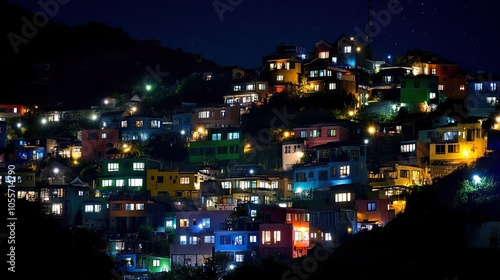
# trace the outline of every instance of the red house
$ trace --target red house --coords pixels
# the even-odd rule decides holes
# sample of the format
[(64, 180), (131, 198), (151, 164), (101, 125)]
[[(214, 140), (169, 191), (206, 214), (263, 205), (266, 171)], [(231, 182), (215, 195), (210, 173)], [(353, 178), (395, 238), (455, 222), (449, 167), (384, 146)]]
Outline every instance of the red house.
[(118, 129), (97, 129), (93, 130), (83, 130), (81, 142), (82, 142), (82, 160), (98, 160), (107, 156), (108, 151), (114, 148), (119, 148), (120, 137)]
[(259, 234), (261, 238), (259, 246), (260, 253), (262, 257), (273, 255), (282, 259), (288, 259), (301, 257), (307, 255), (307, 250), (309, 246), (309, 226), (310, 214), (307, 210), (295, 208), (267, 207), (262, 209), (262, 216), (264, 220), (259, 226)]
[(294, 137), (297, 138), (305, 139), (306, 145), (306, 149), (312, 148), (318, 145), (322, 145), (330, 142), (337, 141), (350, 140), (352, 133), (344, 124), (340, 123), (333, 123), (329, 124), (319, 124), (303, 127), (294, 128)]

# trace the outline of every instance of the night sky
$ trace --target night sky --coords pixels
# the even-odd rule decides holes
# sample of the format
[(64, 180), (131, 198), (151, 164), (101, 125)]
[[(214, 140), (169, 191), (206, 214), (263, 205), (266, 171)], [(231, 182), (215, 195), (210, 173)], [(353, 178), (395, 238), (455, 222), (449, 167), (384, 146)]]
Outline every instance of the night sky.
[[(60, 4), (59, 9), (50, 19), (70, 25), (84, 24), (91, 20), (102, 22), (114, 27), (120, 27), (132, 37), (140, 40), (153, 39), (161, 41), (164, 46), (181, 49), (201, 56), (223, 65), (236, 65), (246, 68), (260, 67), (262, 56), (272, 54), (275, 46), (281, 43), (298, 45), (312, 51), (315, 43), (322, 38), (331, 43), (341, 35), (356, 36), (357, 30), (365, 31), (368, 17), (367, 0), (294, 1), (286, 0), (207, 0), (203, 1), (187, 0), (174, 1), (156, 0), (104, 0), (57, 0), (67, 4)], [(500, 73), (498, 48), (499, 24), (498, 20), (499, 2), (492, 0), (443, 1), (391, 0), (373, 0), (372, 9), (379, 17), (371, 17), (378, 29), (372, 29), (374, 51), (380, 57), (400, 55), (411, 49), (418, 48), (434, 53), (451, 61), (470, 71), (484, 71), (496, 74)], [(37, 1), (22, 0), (13, 2), (34, 12), (43, 10)], [(39, 2), (55, 2), (56, 0), (43, 0)]]

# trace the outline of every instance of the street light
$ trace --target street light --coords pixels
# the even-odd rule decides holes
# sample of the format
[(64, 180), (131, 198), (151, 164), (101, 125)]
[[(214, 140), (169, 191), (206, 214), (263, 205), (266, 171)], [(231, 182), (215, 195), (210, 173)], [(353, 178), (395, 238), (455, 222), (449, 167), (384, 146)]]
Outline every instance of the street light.
[(477, 175), (474, 175), (473, 178), (473, 180), (476, 186), (477, 186), (478, 183), (480, 183), (481, 179), (482, 178)]

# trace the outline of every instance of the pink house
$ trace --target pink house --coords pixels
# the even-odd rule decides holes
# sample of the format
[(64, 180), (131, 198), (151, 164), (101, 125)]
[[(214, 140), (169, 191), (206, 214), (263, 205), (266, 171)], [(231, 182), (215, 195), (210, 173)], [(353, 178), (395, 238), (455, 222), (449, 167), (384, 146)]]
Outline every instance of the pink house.
[(118, 129), (96, 129), (92, 130), (82, 130), (82, 159), (87, 160), (98, 160), (107, 157), (107, 152), (114, 148), (119, 148), (120, 137)]
[(346, 127), (346, 125), (342, 123), (333, 123), (329, 124), (319, 124), (303, 127), (293, 128), (295, 138), (300, 138), (305, 139), (306, 145), (306, 149), (312, 148), (318, 145), (322, 145), (330, 142), (337, 141), (350, 140), (352, 133), (350, 129)]

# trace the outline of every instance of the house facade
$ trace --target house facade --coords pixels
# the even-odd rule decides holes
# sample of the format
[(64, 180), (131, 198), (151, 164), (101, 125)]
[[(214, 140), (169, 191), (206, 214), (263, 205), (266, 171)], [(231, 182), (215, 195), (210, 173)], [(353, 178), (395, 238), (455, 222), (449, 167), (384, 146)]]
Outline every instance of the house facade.
[(100, 197), (109, 197), (113, 195), (127, 196), (140, 195), (147, 195), (146, 177), (148, 168), (161, 168), (162, 162), (148, 158), (119, 158), (117, 159), (104, 159), (99, 162), (99, 168), (100, 172), (98, 188), (97, 192)]
[(429, 112), (435, 109), (439, 101), (439, 93), (438, 88), (439, 78), (438, 76), (421, 74), (416, 76), (408, 77), (403, 77), (401, 82), (400, 97), (401, 106), (406, 107), (409, 112)]
[(468, 81), (467, 102), (467, 106), (468, 116), (473, 117), (491, 117), (496, 111), (497, 113), (497, 108), (500, 103), (500, 81), (494, 80), (489, 80), (476, 78)]
[(432, 139), (432, 141), (429, 145), (429, 154), (431, 178), (441, 177), (450, 173), (455, 169), (462, 165), (469, 165), (474, 162), (479, 158), (485, 156), (487, 149), (487, 136), (480, 122), (473, 122), (469, 123), (449, 124), (451, 125), (436, 128), (437, 132), (437, 137)]
[(170, 254), (172, 266), (198, 266), (203, 264), (207, 258), (212, 257), (215, 250), (215, 232), (226, 228), (226, 218), (230, 217), (234, 210), (224, 210), (220, 211), (184, 211), (176, 212), (176, 239), (174, 243), (170, 245)]
[(203, 176), (197, 172), (191, 172), (175, 170), (169, 170), (148, 168), (147, 173), (146, 180), (147, 189), (151, 197), (155, 197), (161, 195), (167, 195), (173, 198), (182, 198), (194, 200), (202, 199), (201, 198), (200, 186), (203, 181)]
[(81, 146), (81, 154), (83, 160), (94, 161), (102, 159), (107, 157), (107, 152), (114, 148), (119, 148), (119, 144), (121, 143), (121, 137), (118, 128), (105, 128), (107, 129), (82, 130)]
[(243, 145), (244, 141), (241, 129), (229, 127), (231, 128), (209, 129), (200, 129), (193, 133), (193, 139), (189, 144), (189, 159), (190, 163), (202, 163), (213, 160), (234, 160), (238, 161), (243, 158)]
[(316, 162), (309, 164), (300, 165), (295, 167), (293, 171), (294, 177), (294, 193), (299, 194), (305, 191), (347, 184), (368, 184), (368, 171), (366, 165), (366, 147), (363, 145), (350, 144), (349, 142), (333, 142), (320, 146), (316, 146), (315, 151), (315, 158)]

